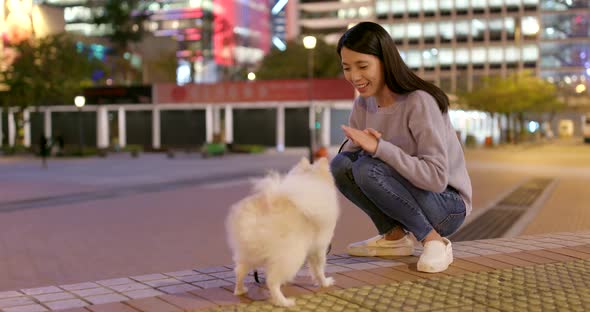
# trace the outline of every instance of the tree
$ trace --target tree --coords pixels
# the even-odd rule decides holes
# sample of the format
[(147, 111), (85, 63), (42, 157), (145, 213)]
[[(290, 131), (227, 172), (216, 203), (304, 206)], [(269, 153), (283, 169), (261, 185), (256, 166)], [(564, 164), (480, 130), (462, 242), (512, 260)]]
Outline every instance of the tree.
[[(277, 79), (304, 78), (308, 78), (308, 69), (307, 62), (310, 51), (306, 49), (300, 41), (291, 41), (287, 43), (286, 51), (274, 50), (265, 57), (256, 72), (257, 79)], [(327, 44), (322, 39), (318, 39), (316, 46), (313, 52), (314, 62), (314, 67), (313, 74), (314, 78), (327, 78), (338, 77), (342, 72), (339, 58), (337, 54), (335, 46)]]
[[(495, 113), (499, 113), (505, 115), (510, 121), (512, 114), (516, 114), (520, 122), (521, 135), (524, 130), (524, 112), (545, 112), (554, 113), (565, 106), (558, 98), (556, 89), (554, 85), (542, 79), (535, 76), (529, 71), (523, 71), (511, 75), (505, 78), (495, 77), (490, 77), (485, 80), (482, 86), (470, 92), (464, 92), (459, 94), (460, 102), (466, 104), (469, 108), (486, 112), (490, 114), (493, 118)], [(513, 126), (510, 122), (508, 128), (510, 138), (513, 138)]]
[[(103, 70), (102, 63), (90, 56), (79, 53), (76, 48), (76, 41), (69, 35), (63, 33), (38, 39), (22, 42), (12, 48), (16, 56), (8, 68), (0, 73), (0, 80), (8, 86), (8, 90), (0, 93), (0, 103), (4, 108), (11, 107), (19, 108), (16, 113), (20, 117), (25, 108), (42, 105), (69, 104), (73, 102), (74, 96), (82, 92), (82, 88), (92, 84), (91, 78), (94, 72)], [(22, 127), (27, 121), (17, 122), (17, 127)]]
[[(151, 15), (149, 8), (150, 5), (159, 1), (131, 0), (90, 0), (90, 6), (97, 8), (94, 18), (94, 23), (98, 25), (104, 25), (107, 30), (107, 37), (113, 46), (113, 74), (117, 74), (116, 71), (120, 70), (126, 82), (138, 81), (141, 77), (131, 66), (131, 61), (124, 56), (130, 51), (129, 47), (133, 44), (141, 41), (147, 32), (145, 26)], [(133, 48), (130, 52), (137, 52)]]

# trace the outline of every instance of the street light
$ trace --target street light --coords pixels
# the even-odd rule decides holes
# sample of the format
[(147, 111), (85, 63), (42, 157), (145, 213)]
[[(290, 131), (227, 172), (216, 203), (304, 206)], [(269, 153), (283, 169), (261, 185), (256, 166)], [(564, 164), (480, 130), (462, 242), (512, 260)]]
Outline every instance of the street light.
[(312, 93), (313, 78), (314, 60), (314, 50), (317, 42), (316, 37), (312, 36), (305, 36), (303, 39), (303, 44), (305, 48), (309, 50), (308, 57), (308, 89), (309, 111), (310, 120), (309, 121), (309, 160), (312, 164), (314, 160), (315, 135), (315, 108), (313, 104)]
[(76, 96), (74, 99), (74, 103), (75, 105), (78, 109), (78, 113), (79, 133), (79, 144), (80, 156), (83, 156), (83, 144), (84, 146), (83, 138), (83, 134), (82, 113), (82, 108), (84, 107), (85, 103), (85, 97), (83, 96)]

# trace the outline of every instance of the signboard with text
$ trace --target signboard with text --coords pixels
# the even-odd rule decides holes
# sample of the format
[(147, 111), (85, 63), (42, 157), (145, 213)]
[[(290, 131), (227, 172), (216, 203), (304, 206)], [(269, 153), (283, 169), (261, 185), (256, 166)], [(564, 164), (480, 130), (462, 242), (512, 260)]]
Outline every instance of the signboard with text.
[(227, 82), (212, 84), (190, 84), (179, 86), (172, 84), (154, 84), (155, 92), (154, 104), (179, 103), (219, 103), (252, 102), (283, 101), (303, 101), (311, 99), (316, 100), (352, 100), (354, 96), (354, 90), (350, 84), (343, 79), (314, 79), (310, 86), (309, 81), (305, 79), (299, 80), (274, 80), (250, 82)]

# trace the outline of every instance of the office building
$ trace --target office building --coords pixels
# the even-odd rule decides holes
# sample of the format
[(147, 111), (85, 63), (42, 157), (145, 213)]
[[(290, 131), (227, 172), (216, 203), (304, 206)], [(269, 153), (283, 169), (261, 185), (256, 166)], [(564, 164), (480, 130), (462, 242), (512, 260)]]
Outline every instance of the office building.
[(590, 70), (590, 2), (586, 0), (386, 0), (365, 1), (361, 0), (322, 1), (301, 0), (299, 5), (300, 19), (300, 28), (303, 34), (315, 34), (328, 35), (328, 40), (332, 42), (351, 25), (361, 20), (371, 20), (379, 23), (391, 34), (407, 64), (422, 77), (442, 87), (446, 92), (453, 93), (471, 90), (481, 82), (483, 78), (492, 75), (506, 76), (511, 71), (529, 69), (547, 80), (574, 88), (580, 83), (588, 85)]

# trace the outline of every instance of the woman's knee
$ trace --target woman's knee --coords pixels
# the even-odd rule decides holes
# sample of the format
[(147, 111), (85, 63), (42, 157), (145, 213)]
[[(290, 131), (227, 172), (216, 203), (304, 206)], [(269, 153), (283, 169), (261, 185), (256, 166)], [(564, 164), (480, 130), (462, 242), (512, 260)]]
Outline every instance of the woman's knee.
[(355, 179), (362, 181), (366, 181), (369, 183), (376, 181), (383, 177), (393, 178), (394, 180), (398, 181), (403, 184), (408, 181), (402, 176), (393, 168), (381, 160), (368, 156), (363, 157), (353, 164), (352, 172)]
[(337, 154), (330, 163), (330, 169), (332, 174), (335, 179), (342, 177), (348, 173), (351, 169), (353, 162), (350, 156), (345, 152)]
[(375, 182), (375, 171), (380, 171), (375, 169), (378, 167), (380, 161), (369, 156), (365, 156), (360, 158), (352, 164), (352, 173), (355, 180), (359, 186), (370, 184)]

